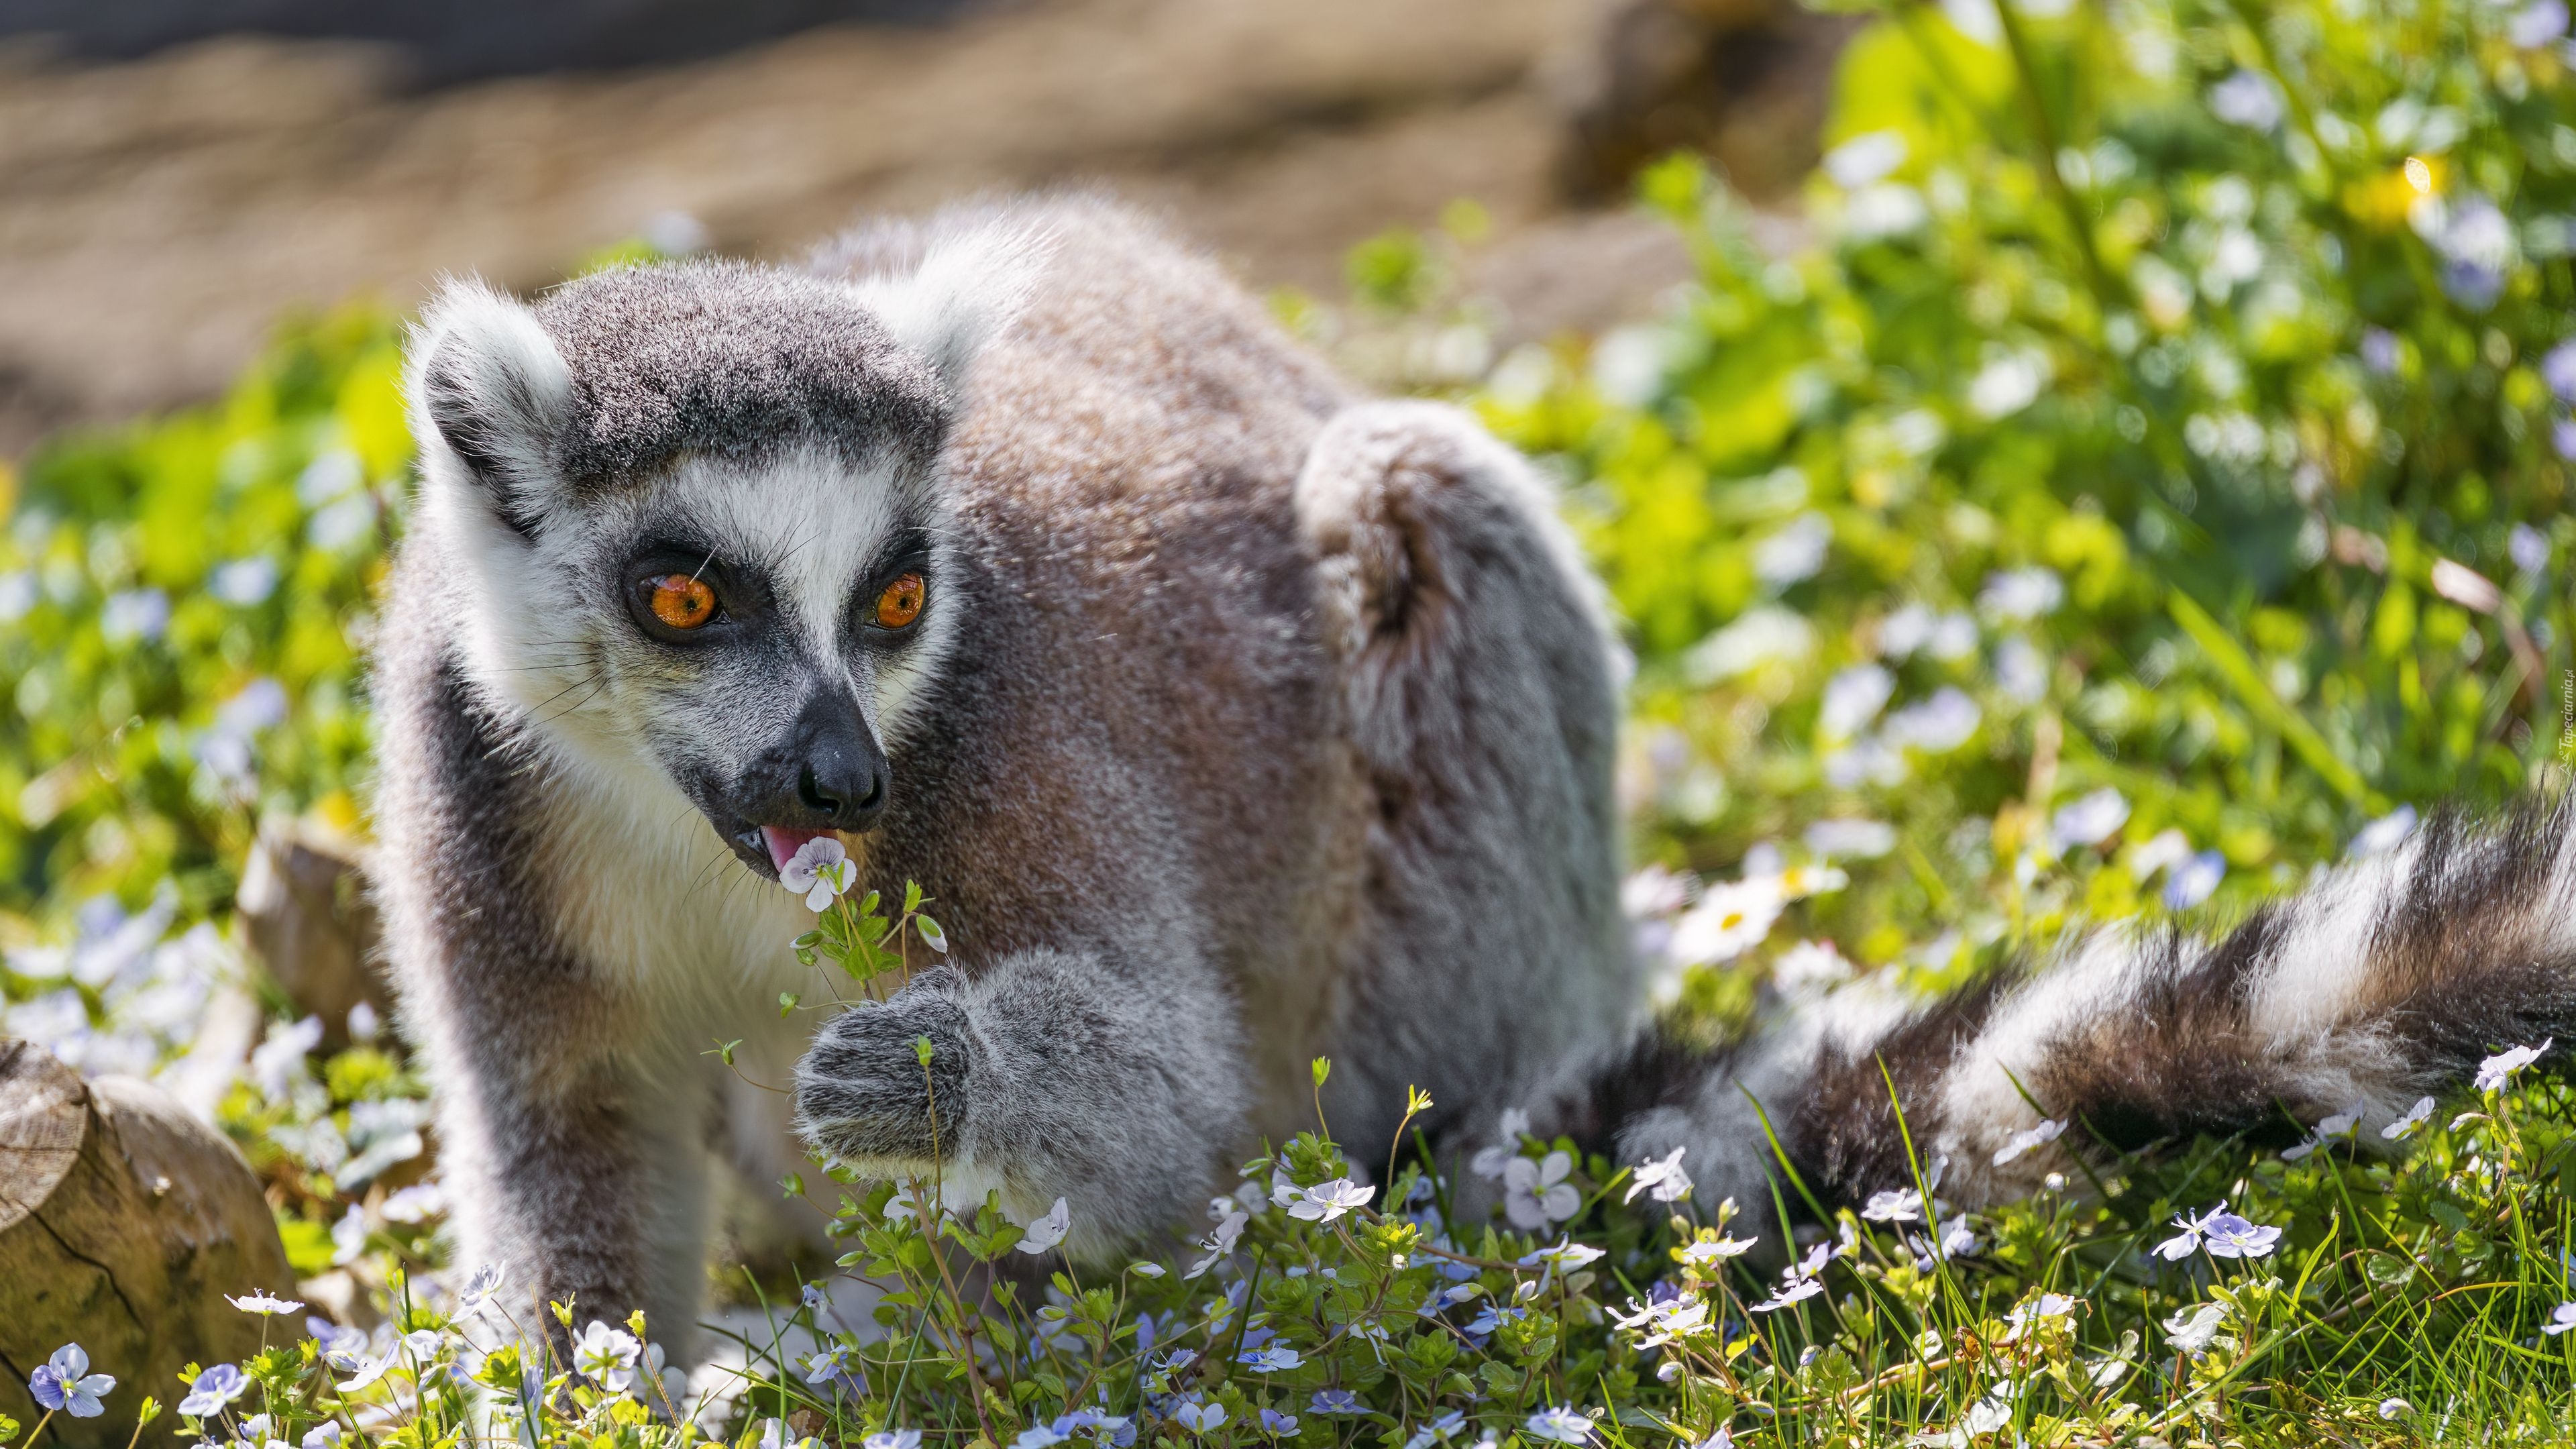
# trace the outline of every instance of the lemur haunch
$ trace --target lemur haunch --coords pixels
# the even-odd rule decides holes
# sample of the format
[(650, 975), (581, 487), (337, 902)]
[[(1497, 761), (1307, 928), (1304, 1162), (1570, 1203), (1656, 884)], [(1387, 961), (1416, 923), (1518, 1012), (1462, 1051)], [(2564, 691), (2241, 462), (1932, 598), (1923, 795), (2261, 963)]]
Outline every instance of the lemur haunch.
[[(382, 887), (408, 1027), (430, 1063), (463, 1257), (605, 1318), (639, 1307), (683, 1359), (703, 1274), (711, 1148), (727, 1146), (763, 1177), (795, 1163), (785, 1098), (745, 1089), (707, 1050), (736, 1037), (747, 1075), (794, 1079), (794, 1125), (809, 1142), (877, 1174), (926, 1168), (1027, 1218), (1068, 1199), (1074, 1256), (1096, 1257), (1187, 1221), (1252, 1145), (1311, 1125), (1309, 1059), (1336, 1060), (1323, 1105), (1357, 1161), (1383, 1161), (1409, 1084), (1428, 1090), (1444, 1142), (1473, 1145), (1511, 1105), (1633, 1159), (1684, 1145), (1703, 1194), (1767, 1202), (1764, 1112), (1809, 1186), (1845, 1199), (1910, 1180), (1880, 1062), (1966, 1203), (2017, 1190), (1990, 1152), (2049, 1109), (2121, 1140), (2362, 1103), (2384, 1118), (2494, 1044), (2576, 1026), (2576, 853), (2558, 816), (2475, 838), (2442, 825), (2204, 948), (2173, 937), (2105, 934), (2053, 966), (1926, 1007), (1849, 990), (1715, 1055), (1663, 1045), (1648, 1024), (1617, 904), (1615, 649), (1592, 584), (1530, 468), (1456, 410), (1356, 396), (1208, 263), (1112, 206), (1063, 199), (973, 208), (854, 234), (795, 269), (698, 262), (604, 272), (527, 306), (471, 284), (449, 287), (415, 336), (408, 389), (424, 474), (380, 653)], [(918, 880), (937, 898), (954, 963), (809, 1032), (774, 1003), (817, 984), (787, 947), (813, 918), (774, 876), (800, 843), (834, 831), (878, 890)], [(2063, 1166), (2077, 1132), (2012, 1171)]]

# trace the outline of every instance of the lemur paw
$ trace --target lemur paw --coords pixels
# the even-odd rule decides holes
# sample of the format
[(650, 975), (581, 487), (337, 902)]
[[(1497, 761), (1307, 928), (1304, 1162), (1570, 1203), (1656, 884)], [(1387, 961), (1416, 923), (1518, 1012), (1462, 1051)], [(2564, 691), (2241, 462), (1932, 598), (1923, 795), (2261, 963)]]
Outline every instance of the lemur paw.
[[(956, 1153), (972, 1065), (965, 1010), (954, 995), (964, 979), (950, 967), (925, 972), (884, 1004), (863, 1004), (842, 1014), (820, 1030), (794, 1074), (797, 1129), (813, 1147), (856, 1164), (933, 1161)], [(920, 1058), (919, 1043), (926, 1039), (932, 1049), (926, 1066)]]

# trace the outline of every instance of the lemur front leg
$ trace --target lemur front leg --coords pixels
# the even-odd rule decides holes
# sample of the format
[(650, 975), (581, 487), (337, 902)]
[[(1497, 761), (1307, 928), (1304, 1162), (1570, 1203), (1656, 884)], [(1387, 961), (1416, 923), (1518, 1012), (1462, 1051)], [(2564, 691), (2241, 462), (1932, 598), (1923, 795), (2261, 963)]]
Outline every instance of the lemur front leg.
[(477, 961), (433, 987), (438, 1000), (417, 1005), (439, 1090), (439, 1126), (461, 1265), (467, 1271), (488, 1263), (506, 1274), (494, 1308), (519, 1332), (565, 1340), (546, 1304), (571, 1304), (575, 1331), (594, 1317), (618, 1326), (636, 1309), (647, 1314), (647, 1334), (677, 1362), (690, 1361), (699, 1316), (708, 1194), (706, 1141), (716, 1100), (704, 1066), (655, 1027), (641, 1009), (559, 962)]
[(1241, 1133), (1246, 1096), (1239, 1026), (1232, 1003), (1203, 964), (1163, 962), (1150, 982), (1140, 964), (1085, 951), (1029, 950), (1002, 955), (967, 972), (945, 966), (922, 974), (883, 1004), (860, 1004), (822, 1029), (796, 1072), (797, 1125), (811, 1144), (874, 1176), (928, 1176), (998, 1185), (1015, 1213), (1035, 1214), (1063, 1196), (1073, 1216), (1066, 1252), (1088, 1258), (1189, 1218)]

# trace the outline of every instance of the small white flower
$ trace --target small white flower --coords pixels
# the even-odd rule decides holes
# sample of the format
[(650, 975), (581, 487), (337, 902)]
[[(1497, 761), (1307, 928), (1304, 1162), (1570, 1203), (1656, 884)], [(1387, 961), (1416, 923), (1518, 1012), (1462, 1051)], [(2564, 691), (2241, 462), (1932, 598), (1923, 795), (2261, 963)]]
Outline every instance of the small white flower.
[(1506, 1215), (1516, 1228), (1534, 1232), (1543, 1231), (1552, 1223), (1569, 1220), (1580, 1210), (1581, 1196), (1576, 1187), (1565, 1181), (1573, 1165), (1569, 1153), (1554, 1150), (1539, 1161), (1517, 1156), (1505, 1165)]
[(2372, 822), (2355, 835), (2348, 846), (2348, 853), (2355, 858), (2364, 858), (2387, 853), (2403, 843), (2413, 831), (2418, 821), (2418, 813), (2412, 805), (2401, 805), (2391, 813)]
[(1687, 1294), (1657, 1303), (1643, 1303), (1631, 1298), (1628, 1313), (1611, 1315), (1618, 1328), (1642, 1333), (1637, 1346), (1642, 1349), (1653, 1348), (1703, 1332), (1709, 1327), (1710, 1310), (1707, 1304)]
[(1337, 1178), (1304, 1190), (1302, 1197), (1288, 1208), (1291, 1217), (1308, 1221), (1330, 1222), (1355, 1209), (1364, 1208), (1375, 1195), (1375, 1189), (1346, 1178)]
[(1944, 686), (1928, 699), (1895, 712), (1882, 727), (1879, 735), (1890, 747), (1914, 749), (1930, 755), (1945, 754), (1960, 747), (1973, 737), (1981, 720), (1981, 712), (1973, 700), (1955, 686)]
[(1778, 876), (1764, 875), (1711, 887), (1677, 919), (1667, 952), (1672, 960), (1682, 967), (1704, 966), (1734, 959), (1765, 939), (1787, 903)]
[(1520, 1267), (1543, 1267), (1552, 1272), (1571, 1272), (1581, 1269), (1604, 1256), (1604, 1250), (1581, 1244), (1572, 1243), (1569, 1239), (1561, 1239), (1557, 1244), (1535, 1250), (1516, 1261)]
[(1571, 1445), (1587, 1443), (1593, 1437), (1594, 1427), (1591, 1419), (1569, 1407), (1551, 1407), (1529, 1416), (1525, 1423), (1525, 1432), (1534, 1439)]
[(1021, 1252), (1032, 1255), (1042, 1254), (1056, 1248), (1067, 1235), (1071, 1223), (1067, 1199), (1059, 1196), (1045, 1215), (1027, 1225), (1020, 1240), (1014, 1245)]
[(1679, 1164), (1687, 1146), (1677, 1146), (1665, 1157), (1640, 1164), (1635, 1168), (1630, 1186), (1623, 1201), (1632, 1202), (1642, 1193), (1649, 1193), (1656, 1202), (1670, 1203), (1687, 1196), (1692, 1187), (1692, 1180)]
[(948, 952), (949, 946), (942, 927), (930, 917), (916, 915), (914, 924), (923, 941), (936, 952), (944, 955)]
[(1164, 1277), (1167, 1271), (1163, 1265), (1146, 1261), (1138, 1261), (1130, 1264), (1128, 1271), (1150, 1279)]
[(1193, 1265), (1184, 1275), (1186, 1279), (1195, 1279), (1203, 1275), (1233, 1251), (1248, 1221), (1247, 1213), (1236, 1211), (1227, 1214), (1207, 1236), (1200, 1240), (1199, 1246), (1207, 1250), (1206, 1256)]
[(1802, 941), (1784, 952), (1773, 962), (1772, 983), (1781, 991), (1794, 994), (1826, 992), (1852, 979), (1855, 969), (1830, 941)]
[(848, 860), (846, 850), (835, 837), (819, 835), (805, 841), (779, 870), (779, 883), (790, 891), (804, 896), (807, 907), (818, 913), (828, 909), (834, 899), (846, 892), (855, 881), (855, 871)]
[(2184, 1309), (2164, 1321), (2169, 1343), (2180, 1353), (2195, 1357), (2208, 1348), (2222, 1325), (2227, 1311), (2223, 1304), (2209, 1303), (2194, 1309)]
[(1705, 1267), (1740, 1256), (1755, 1247), (1759, 1239), (1735, 1239), (1731, 1237), (1719, 1237), (1695, 1241), (1676, 1250), (1681, 1260), (1697, 1267)]
[(2045, 1320), (2066, 1317), (2074, 1310), (2077, 1300), (2069, 1295), (2043, 1292), (2037, 1299), (2017, 1306), (2008, 1313), (2007, 1318), (2011, 1331), (2007, 1336), (2008, 1341), (2019, 1336), (2026, 1329)]
[[(1991, 346), (1980, 370), (1970, 382), (1967, 401), (1972, 410), (1986, 419), (1999, 419), (2015, 414), (2037, 400), (2046, 387), (2053, 371), (2047, 353), (2038, 349), (2009, 349)], [(2020, 570), (2015, 573), (2043, 573), (2052, 585), (2056, 583), (2055, 575), (2043, 570)], [(2005, 615), (2000, 617), (2025, 618), (2031, 615)]]
[(1471, 1161), (1471, 1169), (1481, 1177), (1495, 1179), (1502, 1177), (1509, 1161), (1519, 1154), (1521, 1139), (1530, 1132), (1531, 1119), (1527, 1110), (1511, 1108), (1502, 1112), (1499, 1119), (1495, 1144), (1479, 1150)]
[(343, 1435), (342, 1425), (337, 1420), (326, 1420), (305, 1433), (300, 1440), (301, 1449), (338, 1449)]
[(1819, 725), (1827, 741), (1847, 741), (1878, 716), (1895, 692), (1896, 680), (1893, 673), (1880, 664), (1862, 662), (1839, 671), (1826, 684), (1820, 704)]
[(2050, 832), (2052, 842), (2061, 850), (2074, 846), (2093, 846), (2109, 838), (2125, 824), (2130, 814), (2130, 805), (2116, 788), (2103, 787), (2060, 809), (2053, 819)]
[[(364, 1361), (358, 1365), (352, 1377), (338, 1382), (337, 1387), (342, 1394), (349, 1394), (362, 1391), (380, 1381), (394, 1365), (396, 1354), (388, 1353)], [(205, 1376), (201, 1375), (196, 1386), (198, 1395), (205, 1392)], [(183, 1403), (182, 1412), (188, 1412)]]
[(2182, 1229), (2180, 1234), (2159, 1244), (2155, 1252), (2168, 1261), (2178, 1261), (2199, 1251), (2210, 1222), (2226, 1212), (2223, 1200), (2207, 1214), (2196, 1218), (2184, 1213), (2173, 1219), (2174, 1225)]
[(2394, 1420), (2413, 1410), (2411, 1404), (2403, 1398), (2391, 1397), (2380, 1402), (2377, 1408), (2378, 1415), (2384, 1420)]
[(1863, 818), (1839, 818), (1815, 821), (1805, 830), (1802, 840), (1819, 857), (1829, 860), (1844, 857), (1874, 859), (1888, 854), (1898, 844), (1898, 834), (1893, 826), (1878, 820)]
[(2407, 1136), (2429, 1119), (2436, 1106), (2435, 1098), (2428, 1095), (2420, 1098), (2408, 1112), (2381, 1130), (2382, 1137), (2389, 1140), (2400, 1140)]
[(2356, 1103), (2341, 1113), (2329, 1115), (2320, 1121), (2306, 1140), (2282, 1153), (2284, 1160), (2296, 1161), (2303, 1159), (2331, 1141), (2350, 1135), (2368, 1109), (2362, 1104)]
[(2064, 601), (2064, 584), (2055, 572), (2041, 565), (1990, 573), (1977, 601), (1979, 611), (1992, 619), (2005, 622), (2025, 622), (2054, 612)]
[(238, 1310), (264, 1316), (298, 1311), (305, 1306), (301, 1301), (284, 1300), (273, 1297), (262, 1291), (256, 1291), (240, 1298), (226, 1295), (228, 1301)]
[(2211, 113), (2226, 123), (2268, 133), (2278, 126), (2284, 113), (2283, 102), (2277, 88), (2267, 76), (2251, 70), (2240, 69), (2211, 88), (2209, 103)]
[(2067, 1124), (2064, 1119), (2045, 1120), (2032, 1128), (2017, 1134), (1993, 1154), (1992, 1163), (1996, 1166), (2006, 1165), (2024, 1155), (2054, 1141), (2061, 1135)]
[(2552, 1309), (2549, 1321), (2543, 1325), (2542, 1332), (2550, 1336), (2557, 1336), (2576, 1328), (2576, 1302), (2563, 1302)]
[(1960, 1426), (1971, 1437), (1992, 1433), (2002, 1429), (2010, 1423), (2012, 1411), (2009, 1399), (1991, 1397), (1981, 1400), (1970, 1408), (1960, 1421)]
[(1883, 179), (1903, 163), (1909, 152), (1903, 134), (1893, 130), (1878, 130), (1853, 137), (1827, 153), (1823, 159), (1822, 166), (1834, 184), (1846, 190), (1855, 190)]
[(2481, 1064), (2475, 1077), (2475, 1086), (2482, 1092), (2501, 1091), (2513, 1074), (2529, 1066), (2548, 1050), (2555, 1040), (2551, 1037), (2537, 1046), (2515, 1047), (2485, 1059)]
[(1884, 1190), (1873, 1193), (1861, 1214), (1866, 1220), (1882, 1222), (1912, 1222), (1921, 1220), (1924, 1204), (1920, 1191), (1910, 1189)]
[(1228, 1411), (1222, 1403), (1199, 1404), (1184, 1402), (1177, 1406), (1174, 1417), (1184, 1427), (1197, 1434), (1204, 1435), (1217, 1429), (1227, 1421)]
[(886, 1429), (867, 1435), (862, 1441), (862, 1449), (919, 1449), (922, 1439), (922, 1432), (917, 1429)]
[(611, 1393), (621, 1393), (633, 1382), (635, 1368), (643, 1348), (635, 1336), (597, 1320), (592, 1320), (574, 1346), (575, 1367), (581, 1375)]
[(1777, 588), (1810, 578), (1822, 568), (1833, 538), (1831, 524), (1821, 513), (1809, 512), (1802, 514), (1755, 546), (1754, 567), (1757, 578)]
[(1788, 1307), (1822, 1292), (1824, 1287), (1819, 1279), (1802, 1279), (1793, 1282), (1785, 1283), (1768, 1299), (1760, 1303), (1748, 1305), (1749, 1312), (1771, 1312)]

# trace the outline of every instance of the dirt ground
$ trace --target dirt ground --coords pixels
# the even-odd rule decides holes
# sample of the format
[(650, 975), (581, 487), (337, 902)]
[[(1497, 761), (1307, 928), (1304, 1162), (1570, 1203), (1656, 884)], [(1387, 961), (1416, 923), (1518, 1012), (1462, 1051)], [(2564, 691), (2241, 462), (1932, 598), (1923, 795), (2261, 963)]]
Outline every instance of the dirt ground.
[[(1565, 200), (1570, 118), (1602, 30), (1601, 0), (1027, 0), (940, 26), (833, 26), (685, 66), (499, 78), (423, 91), (407, 86), (391, 53), (362, 43), (224, 37), (117, 64), (69, 64), (23, 44), (0, 50), (0, 457), (48, 429), (203, 397), (221, 386), (282, 312), (364, 294), (408, 306), (439, 273), (474, 272), (515, 287), (543, 286), (583, 253), (638, 234), (697, 232), (716, 251), (791, 256), (863, 209), (918, 209), (975, 190), (1096, 183), (1163, 210), (1255, 281), (1339, 294), (1341, 257), (1352, 243), (1392, 225), (1429, 224), (1454, 197), (1478, 199), (1496, 224), (1471, 282), (1498, 299), (1509, 335), (1541, 335), (1632, 316), (1686, 272), (1679, 246), (1656, 226), (1616, 208), (1578, 213)], [(1810, 58), (1762, 147), (1810, 148), (1819, 63)]]

